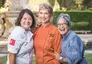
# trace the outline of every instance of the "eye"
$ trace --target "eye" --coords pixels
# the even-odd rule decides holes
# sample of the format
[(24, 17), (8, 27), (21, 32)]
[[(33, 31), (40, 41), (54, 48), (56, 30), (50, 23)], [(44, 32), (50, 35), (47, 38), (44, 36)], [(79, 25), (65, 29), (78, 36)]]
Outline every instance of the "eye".
[(59, 23), (58, 26), (62, 26), (60, 25), (65, 26), (69, 24), (66, 23)]
[(32, 18), (29, 18), (29, 20), (32, 20)]
[(25, 20), (28, 18), (23, 18)]
[(39, 12), (39, 14), (42, 14), (42, 12)]
[(63, 25), (69, 25), (67, 23), (63, 23)]
[(61, 26), (61, 24), (58, 24), (58, 26)]
[(47, 14), (49, 13), (44, 13)]

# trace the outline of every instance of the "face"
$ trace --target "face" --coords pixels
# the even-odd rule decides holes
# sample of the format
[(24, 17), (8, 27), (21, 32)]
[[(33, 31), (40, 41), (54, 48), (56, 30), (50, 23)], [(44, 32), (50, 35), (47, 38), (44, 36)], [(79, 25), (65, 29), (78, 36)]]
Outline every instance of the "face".
[(57, 24), (58, 24), (58, 29), (59, 31), (63, 36), (67, 34), (65, 33), (67, 33), (69, 28), (68, 23), (65, 19), (61, 18), (61, 20), (60, 18)]
[(32, 18), (28, 13), (24, 13), (23, 18), (22, 16), (21, 23), (20, 21), (21, 27), (22, 27), (27, 30), (31, 28), (30, 27), (32, 24)]
[(48, 9), (40, 9), (39, 12), (38, 17), (39, 15), (39, 21), (42, 23), (49, 23), (51, 18), (51, 14), (49, 13)]

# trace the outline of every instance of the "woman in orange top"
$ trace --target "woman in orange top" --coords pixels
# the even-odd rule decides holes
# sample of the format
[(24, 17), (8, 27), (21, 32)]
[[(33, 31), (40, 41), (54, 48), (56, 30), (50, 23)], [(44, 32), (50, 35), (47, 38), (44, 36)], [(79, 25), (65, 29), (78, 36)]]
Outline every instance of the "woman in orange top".
[(36, 57), (36, 64), (60, 64), (60, 62), (55, 59), (54, 53), (57, 52), (60, 54), (61, 50), (60, 51), (61, 47), (60, 46), (61, 36), (57, 29), (54, 25), (51, 24), (51, 18), (53, 14), (53, 10), (51, 6), (49, 4), (43, 3), (41, 5), (40, 3), (38, 16), (41, 23), (41, 26), (35, 31), (34, 36), (34, 49)]

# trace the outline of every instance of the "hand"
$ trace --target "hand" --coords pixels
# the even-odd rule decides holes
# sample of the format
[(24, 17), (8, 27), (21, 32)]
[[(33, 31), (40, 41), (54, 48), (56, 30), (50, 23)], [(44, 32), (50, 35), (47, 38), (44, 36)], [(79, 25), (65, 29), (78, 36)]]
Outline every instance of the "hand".
[(55, 52), (55, 54), (54, 54), (56, 59), (59, 60), (60, 60), (60, 57), (59, 53)]

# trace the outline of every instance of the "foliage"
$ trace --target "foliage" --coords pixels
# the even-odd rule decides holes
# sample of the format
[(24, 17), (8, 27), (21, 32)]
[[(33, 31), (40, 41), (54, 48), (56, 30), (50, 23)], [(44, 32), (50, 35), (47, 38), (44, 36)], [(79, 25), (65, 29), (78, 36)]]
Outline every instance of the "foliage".
[(92, 50), (92, 42), (88, 42), (86, 45), (85, 49), (88, 50)]
[(61, 10), (62, 6), (61, 3), (62, 5), (62, 0), (57, 0), (58, 3), (60, 7)]
[(90, 11), (91, 12), (86, 11), (82, 12), (83, 11), (68, 11), (64, 12), (60, 11), (58, 11), (54, 12), (54, 16), (53, 14), (54, 19), (53, 24), (56, 25), (56, 20), (60, 13), (68, 13), (70, 15), (72, 23), (71, 28), (74, 30), (91, 30), (92, 32), (92, 18), (91, 20), (92, 16), (92, 12)]
[(87, 60), (88, 64), (92, 64), (92, 54), (85, 54), (85, 56)]
[(86, 9), (91, 8), (92, 8), (92, 0), (83, 0), (83, 5), (85, 9), (88, 8)]
[(2, 5), (2, 1), (0, 0), (0, 8)]
[(60, 9), (62, 9), (62, 7), (67, 8), (69, 10), (73, 8), (74, 8), (75, 4), (75, 1), (73, 0), (57, 0), (58, 4), (59, 2)]
[(90, 24), (87, 22), (75, 22), (77, 23), (72, 22), (71, 27), (73, 30), (80, 30), (78, 29), (83, 30), (85, 29), (86, 31), (88, 28), (86, 27)]
[(3, 7), (5, 2), (5, 0), (0, 0), (0, 7)]
[(55, 0), (51, 1), (53, 0), (48, 0), (48, 1), (53, 7), (55, 4)]

